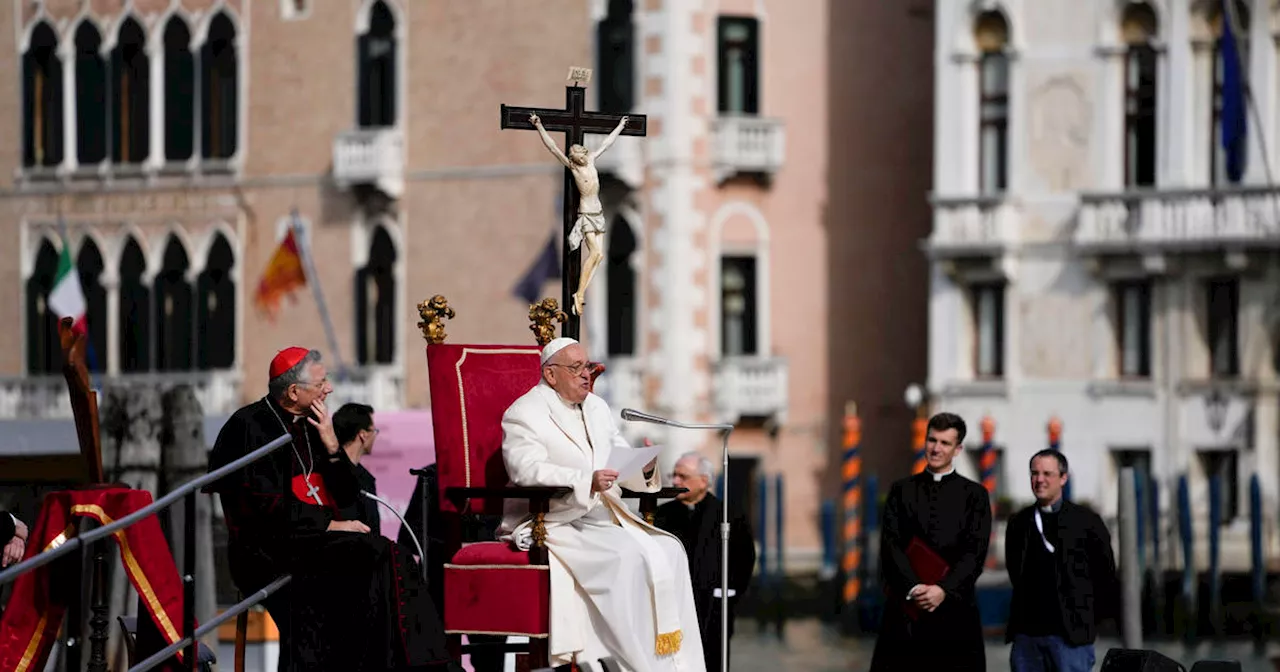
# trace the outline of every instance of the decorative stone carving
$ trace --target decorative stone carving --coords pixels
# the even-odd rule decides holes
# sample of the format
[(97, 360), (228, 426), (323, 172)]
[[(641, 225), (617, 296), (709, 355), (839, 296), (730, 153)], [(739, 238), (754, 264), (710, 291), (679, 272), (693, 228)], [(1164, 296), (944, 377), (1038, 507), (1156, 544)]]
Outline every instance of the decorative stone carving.
[(1032, 91), (1029, 104), (1030, 142), (1028, 154), (1033, 165), (1049, 188), (1058, 191), (1067, 191), (1080, 188), (1088, 169), (1089, 141), (1092, 130), (1092, 114), (1085, 90), (1075, 77), (1061, 76), (1051, 78)]

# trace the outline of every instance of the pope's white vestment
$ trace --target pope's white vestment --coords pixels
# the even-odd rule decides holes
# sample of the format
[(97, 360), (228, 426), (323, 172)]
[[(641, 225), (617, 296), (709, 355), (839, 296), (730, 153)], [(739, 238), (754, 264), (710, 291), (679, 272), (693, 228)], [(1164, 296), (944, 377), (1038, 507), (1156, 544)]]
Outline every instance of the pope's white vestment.
[[(591, 491), (593, 471), (604, 469), (612, 450), (630, 450), (604, 401), (591, 393), (581, 405), (568, 403), (543, 381), (508, 407), (503, 419), (503, 458), (513, 484), (520, 486), (570, 486), (574, 492), (551, 502), (546, 522), (551, 584), (549, 648), (553, 666), (568, 663), (576, 656), (578, 662), (592, 662), (609, 655), (633, 672), (706, 672), (685, 549), (679, 539), (646, 523), (622, 502), (620, 486), (636, 491), (657, 491), (660, 486), (657, 472), (647, 482), (642, 475), (620, 481), (603, 493)], [(527, 549), (532, 526), (526, 502), (508, 500), (500, 535)]]

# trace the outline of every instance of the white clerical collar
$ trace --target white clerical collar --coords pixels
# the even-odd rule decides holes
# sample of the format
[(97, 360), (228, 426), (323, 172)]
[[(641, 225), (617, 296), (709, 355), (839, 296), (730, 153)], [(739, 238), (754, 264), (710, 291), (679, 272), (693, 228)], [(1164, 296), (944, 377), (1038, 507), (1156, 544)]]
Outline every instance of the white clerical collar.
[(1063, 500), (1060, 498), (1048, 506), (1039, 506), (1038, 509), (1045, 513), (1054, 513), (1058, 512), (1061, 508)]
[(941, 472), (941, 473), (929, 471), (928, 473), (933, 477), (934, 482), (939, 482), (945, 477), (955, 472), (955, 468), (953, 464), (946, 472)]
[(567, 409), (571, 411), (577, 411), (581, 409), (581, 404), (571, 402), (565, 399), (553, 388), (544, 381), (541, 383), (546, 387), (548, 392), (552, 396)]

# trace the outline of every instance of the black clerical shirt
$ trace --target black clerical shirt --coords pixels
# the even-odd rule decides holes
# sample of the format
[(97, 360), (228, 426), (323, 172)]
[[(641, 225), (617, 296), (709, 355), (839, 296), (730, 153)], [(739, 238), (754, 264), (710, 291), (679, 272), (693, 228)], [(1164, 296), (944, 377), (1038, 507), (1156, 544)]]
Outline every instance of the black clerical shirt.
[[(1063, 550), (1059, 533), (1059, 520), (1058, 511), (1041, 509), (1040, 514), (1043, 527), (1043, 539), (1037, 531), (1030, 536), (1025, 562), (1024, 577), (1026, 590), (1018, 596), (1024, 600), (1024, 618), (1021, 631), (1030, 636), (1063, 636), (1064, 630), (1061, 615), (1061, 598), (1059, 593), (1057, 568)], [(1054, 548), (1053, 552), (1045, 545), (1045, 541)]]

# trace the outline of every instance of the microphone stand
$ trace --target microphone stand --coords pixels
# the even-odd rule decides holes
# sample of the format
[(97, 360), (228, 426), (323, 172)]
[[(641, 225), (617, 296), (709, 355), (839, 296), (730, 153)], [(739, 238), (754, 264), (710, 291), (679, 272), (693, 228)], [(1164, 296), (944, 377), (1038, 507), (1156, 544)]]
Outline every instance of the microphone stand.
[(644, 422), (683, 429), (700, 430), (719, 430), (722, 435), (722, 510), (722, 518), (720, 526), (721, 546), (721, 633), (720, 645), (721, 672), (728, 672), (728, 663), (729, 563), (728, 559), (729, 553), (730, 525), (728, 502), (729, 481), (728, 470), (728, 441), (734, 425), (730, 423), (684, 423), (626, 408), (621, 411), (621, 417), (625, 420), (635, 422)]

